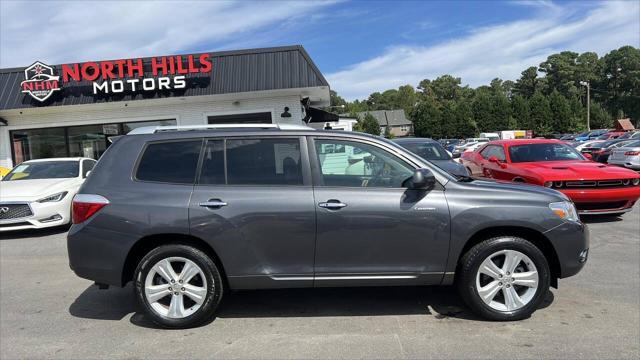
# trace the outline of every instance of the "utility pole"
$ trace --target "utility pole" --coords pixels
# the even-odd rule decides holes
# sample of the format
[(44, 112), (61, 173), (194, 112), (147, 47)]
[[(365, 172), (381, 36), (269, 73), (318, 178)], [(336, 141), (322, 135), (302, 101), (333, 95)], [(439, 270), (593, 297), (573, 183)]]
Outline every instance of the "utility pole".
[(590, 83), (587, 81), (580, 81), (580, 85), (585, 86), (586, 86), (587, 94), (587, 131), (590, 131)]

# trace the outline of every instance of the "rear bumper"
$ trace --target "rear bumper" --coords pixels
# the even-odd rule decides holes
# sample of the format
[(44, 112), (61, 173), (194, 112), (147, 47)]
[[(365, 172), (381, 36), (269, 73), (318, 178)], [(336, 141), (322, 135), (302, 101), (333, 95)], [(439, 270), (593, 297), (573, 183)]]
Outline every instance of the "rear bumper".
[(560, 268), (559, 278), (564, 278), (572, 276), (578, 273), (586, 265), (589, 249), (590, 237), (588, 228), (585, 224), (570, 222), (566, 222), (562, 224), (544, 233), (544, 234), (552, 243), (558, 257)]
[(640, 197), (640, 186), (630, 186), (622, 188), (602, 189), (562, 189), (560, 191), (569, 197), (576, 205), (580, 214), (598, 214), (617, 213), (630, 211), (635, 203)]
[(630, 157), (622, 159), (618, 159), (614, 160), (609, 157), (608, 162), (610, 164), (624, 167), (635, 170), (640, 170), (640, 157)]

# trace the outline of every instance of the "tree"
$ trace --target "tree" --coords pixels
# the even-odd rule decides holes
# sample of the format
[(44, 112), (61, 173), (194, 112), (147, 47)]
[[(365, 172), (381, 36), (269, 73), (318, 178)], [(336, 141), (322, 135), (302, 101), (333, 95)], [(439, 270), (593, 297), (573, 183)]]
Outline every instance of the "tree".
[(414, 125), (414, 132), (417, 137), (428, 137), (437, 139), (442, 138), (441, 123), (441, 112), (434, 99), (428, 98), (422, 101), (421, 101), (414, 107), (409, 116)]
[(549, 96), (549, 103), (552, 116), (551, 123), (551, 128), (553, 132), (562, 133), (566, 133), (571, 131), (572, 126), (571, 122), (572, 118), (571, 109), (567, 100), (558, 90), (554, 89)]
[(492, 114), (491, 121), (488, 126), (489, 130), (495, 131), (499, 131), (509, 129), (510, 123), (511, 113), (511, 109), (509, 100), (503, 90), (492, 95), (491, 103), (492, 109), (491, 108)]
[(612, 128), (614, 123), (613, 119), (606, 109), (596, 102), (592, 101), (590, 109), (590, 129), (608, 128)]
[(330, 90), (330, 106), (333, 107), (345, 106), (346, 108), (347, 103), (343, 98), (338, 95), (336, 91), (332, 90)]
[(635, 121), (640, 121), (640, 49), (629, 46), (624, 46), (616, 50), (613, 50), (602, 58), (602, 63), (601, 84), (598, 88), (594, 88), (592, 94), (603, 94), (601, 101), (610, 114), (617, 115), (620, 110)]
[(549, 102), (544, 94), (540, 91), (536, 91), (529, 101), (530, 113), (530, 121), (533, 126), (532, 129), (536, 135), (541, 136), (549, 135), (553, 130), (551, 127), (551, 123), (552, 115)]
[(493, 109), (491, 96), (488, 90), (478, 90), (471, 106), (474, 120), (477, 125), (479, 131), (483, 132), (492, 130), (493, 122)]
[(521, 77), (517, 80), (514, 86), (514, 92), (526, 98), (530, 98), (536, 92), (534, 91), (540, 90), (541, 85), (538, 76), (537, 67), (533, 66), (528, 68), (521, 73)]
[(512, 100), (511, 104), (512, 110), (512, 116), (514, 120), (515, 124), (514, 128), (525, 130), (533, 129), (534, 125), (528, 120), (530, 119), (529, 112), (529, 106), (527, 101), (524, 97), (520, 95), (516, 95)]
[(367, 112), (363, 118), (362, 121), (361, 128), (362, 132), (370, 134), (379, 136), (381, 133), (380, 125), (374, 116)]
[(570, 127), (570, 132), (583, 132), (586, 128), (586, 111), (581, 102), (578, 96), (573, 96), (569, 98), (569, 106), (571, 110)]
[(467, 101), (461, 101), (456, 105), (455, 109), (455, 113), (452, 127), (454, 131), (446, 136), (449, 138), (462, 138), (475, 137), (478, 132), (477, 126), (473, 119), (473, 115), (471, 107)]

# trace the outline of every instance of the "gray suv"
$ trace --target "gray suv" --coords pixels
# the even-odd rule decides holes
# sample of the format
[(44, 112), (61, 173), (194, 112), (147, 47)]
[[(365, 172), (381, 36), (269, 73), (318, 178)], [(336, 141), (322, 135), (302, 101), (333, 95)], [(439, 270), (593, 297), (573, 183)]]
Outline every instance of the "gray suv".
[(560, 192), (542, 187), (475, 180), (464, 176), (453, 177), (427, 161), (385, 139), (354, 133), (266, 127), (262, 128), (236, 128), (209, 130), (162, 129), (117, 138), (102, 157), (73, 201), (73, 224), (68, 235), (68, 249), (71, 268), (78, 276), (95, 281), (100, 287), (123, 286), (133, 280), (136, 297), (153, 321), (165, 327), (192, 327), (211, 319), (225, 291), (240, 289), (406, 285), (456, 285), (464, 301), (476, 314), (491, 320), (515, 320), (527, 317), (540, 306), (550, 286), (557, 287), (557, 279), (575, 275), (585, 264), (589, 247), (587, 227), (579, 221), (573, 203)]

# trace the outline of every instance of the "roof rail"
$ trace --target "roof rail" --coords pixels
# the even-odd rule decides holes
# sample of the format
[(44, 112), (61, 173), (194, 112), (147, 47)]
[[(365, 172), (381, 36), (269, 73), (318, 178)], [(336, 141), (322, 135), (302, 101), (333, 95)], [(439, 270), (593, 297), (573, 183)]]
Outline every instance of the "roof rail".
[(152, 134), (161, 132), (180, 131), (214, 130), (219, 129), (267, 129), (290, 130), (308, 130), (314, 128), (301, 124), (300, 125), (294, 124), (273, 124), (269, 123), (259, 124), (244, 124), (219, 124), (199, 125), (177, 126), (154, 126), (140, 127), (132, 130), (126, 135), (148, 134)]

